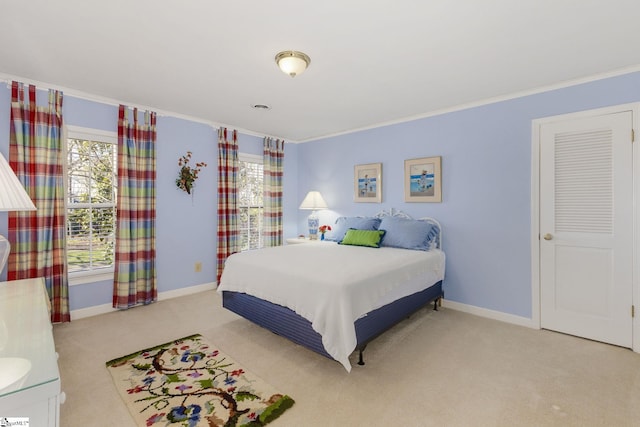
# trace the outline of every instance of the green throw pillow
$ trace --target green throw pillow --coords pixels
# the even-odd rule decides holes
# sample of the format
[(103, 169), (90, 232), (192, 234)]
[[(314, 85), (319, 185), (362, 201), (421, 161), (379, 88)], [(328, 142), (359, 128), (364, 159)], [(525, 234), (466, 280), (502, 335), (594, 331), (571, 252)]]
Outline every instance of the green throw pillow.
[(385, 230), (367, 230), (349, 229), (346, 233), (340, 244), (345, 245), (364, 246), (368, 247), (379, 248), (382, 240), (386, 232)]

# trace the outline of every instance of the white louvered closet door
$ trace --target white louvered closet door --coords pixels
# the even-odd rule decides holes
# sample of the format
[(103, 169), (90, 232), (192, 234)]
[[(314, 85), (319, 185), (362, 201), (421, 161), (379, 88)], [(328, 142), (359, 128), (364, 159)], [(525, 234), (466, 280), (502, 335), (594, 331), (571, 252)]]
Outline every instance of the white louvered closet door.
[(540, 128), (540, 234), (541, 324), (544, 328), (626, 347), (632, 347), (632, 271), (633, 219), (632, 144), (631, 140), (632, 116), (631, 111), (543, 124)]

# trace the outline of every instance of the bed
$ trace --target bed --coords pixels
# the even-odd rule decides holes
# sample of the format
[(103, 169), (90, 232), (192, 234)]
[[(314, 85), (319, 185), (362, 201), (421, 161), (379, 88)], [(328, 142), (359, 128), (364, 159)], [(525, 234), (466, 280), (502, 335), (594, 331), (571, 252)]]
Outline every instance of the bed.
[(432, 303), (436, 311), (444, 295), (442, 285), (445, 267), (445, 256), (441, 246), (442, 235), (440, 223), (432, 218), (412, 219), (400, 210), (384, 211), (373, 217), (359, 217), (339, 218), (336, 223), (331, 242), (317, 242), (283, 246), (233, 254), (227, 260), (218, 290), (222, 295), (223, 307), (277, 334), (341, 363), (348, 372), (352, 369), (348, 358), (354, 350), (359, 351), (359, 364), (364, 364), (363, 351), (370, 341), (416, 311)]

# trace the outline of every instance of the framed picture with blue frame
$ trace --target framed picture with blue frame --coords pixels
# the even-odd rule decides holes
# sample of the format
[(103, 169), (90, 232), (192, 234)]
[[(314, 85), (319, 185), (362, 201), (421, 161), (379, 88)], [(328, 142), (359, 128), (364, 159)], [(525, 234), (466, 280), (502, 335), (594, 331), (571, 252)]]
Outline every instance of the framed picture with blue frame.
[(405, 196), (405, 202), (442, 202), (441, 156), (436, 157), (428, 157), (405, 160), (404, 188)]
[(382, 163), (371, 163), (373, 164), (356, 165), (354, 169), (354, 202), (361, 202), (382, 203)]

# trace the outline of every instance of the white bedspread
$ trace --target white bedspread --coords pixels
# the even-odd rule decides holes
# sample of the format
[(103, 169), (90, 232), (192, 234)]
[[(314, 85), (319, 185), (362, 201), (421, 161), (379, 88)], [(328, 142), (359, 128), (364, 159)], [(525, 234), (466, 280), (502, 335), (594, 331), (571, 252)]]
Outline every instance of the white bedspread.
[(354, 323), (359, 317), (380, 306), (390, 293), (403, 294), (402, 289), (396, 289), (422, 275), (429, 281), (423, 283), (422, 290), (444, 278), (445, 260), (444, 254), (441, 250), (419, 251), (383, 247), (379, 249), (340, 245), (333, 243), (315, 243), (290, 245), (232, 254), (227, 260), (218, 291), (233, 291), (246, 293), (288, 308), (310, 321), (314, 330), (320, 334), (326, 351), (350, 372), (351, 368), (348, 358), (357, 345)]

